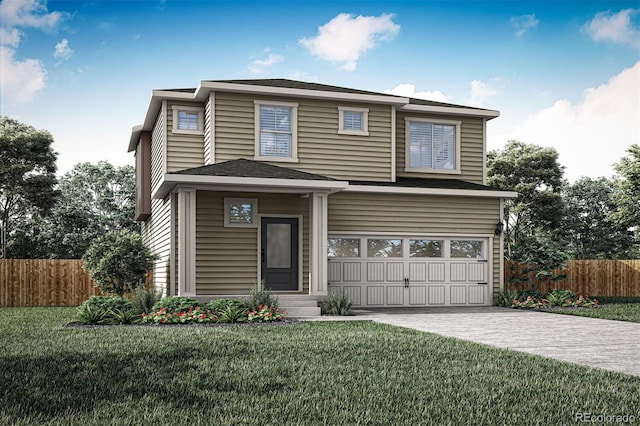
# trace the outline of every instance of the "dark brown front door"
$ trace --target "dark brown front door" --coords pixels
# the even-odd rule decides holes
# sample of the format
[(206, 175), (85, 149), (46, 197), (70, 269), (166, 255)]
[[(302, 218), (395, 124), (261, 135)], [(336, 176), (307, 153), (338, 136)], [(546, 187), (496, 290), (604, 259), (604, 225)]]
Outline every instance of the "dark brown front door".
[(266, 217), (261, 219), (261, 274), (266, 289), (276, 291), (298, 291), (299, 262), (298, 243), (298, 218), (276, 218)]

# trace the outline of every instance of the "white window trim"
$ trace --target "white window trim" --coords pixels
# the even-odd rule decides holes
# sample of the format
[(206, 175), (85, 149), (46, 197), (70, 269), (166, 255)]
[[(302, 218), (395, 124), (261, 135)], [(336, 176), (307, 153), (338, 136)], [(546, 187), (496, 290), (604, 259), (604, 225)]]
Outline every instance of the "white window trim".
[[(461, 174), (461, 167), (460, 163), (461, 155), (461, 142), (460, 138), (462, 121), (433, 119), (420, 117), (405, 117), (405, 171), (408, 172), (425, 173), (448, 174)], [(433, 124), (442, 124), (455, 126), (455, 139), (454, 143), (455, 153), (455, 169), (418, 168), (410, 166), (410, 122), (421, 122)]]
[[(278, 102), (263, 100), (254, 100), (254, 114), (255, 136), (254, 146), (255, 144), (254, 160), (259, 161), (282, 162), (298, 162), (297, 151), (297, 147), (298, 107), (297, 103)], [(291, 138), (290, 157), (268, 156), (264, 156), (260, 155), (260, 129), (261, 125), (260, 120), (261, 115), (260, 110), (261, 106), (282, 106), (291, 108)]]
[[(257, 222), (258, 218), (257, 210), (258, 212), (258, 200), (255, 198), (224, 198), (224, 227), (234, 227), (255, 228), (259, 227)], [(251, 223), (232, 223), (230, 220), (230, 215), (229, 213), (231, 204), (235, 204), (238, 203), (246, 203), (252, 205), (251, 218)]]
[[(173, 118), (172, 129), (172, 133), (181, 134), (204, 135), (204, 108), (190, 106), (172, 105)], [(180, 111), (192, 112), (196, 112), (198, 115), (198, 130), (178, 129), (178, 115)]]
[[(348, 107), (338, 106), (339, 115), (339, 119), (338, 134), (349, 135), (369, 136), (368, 127), (368, 116), (369, 108), (364, 108)], [(344, 111), (350, 111), (355, 112), (362, 113), (362, 130), (344, 130)]]

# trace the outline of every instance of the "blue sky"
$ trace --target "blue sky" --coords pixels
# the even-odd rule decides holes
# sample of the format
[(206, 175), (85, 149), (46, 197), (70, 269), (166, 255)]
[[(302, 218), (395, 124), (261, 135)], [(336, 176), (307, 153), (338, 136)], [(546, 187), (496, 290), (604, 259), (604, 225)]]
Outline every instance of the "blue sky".
[(631, 143), (640, 143), (640, 3), (636, 1), (386, 1), (311, 1), (289, 2), (265, 1), (89, 1), (1, 0), (0, 7), (0, 113), (53, 133), (60, 174), (70, 170), (77, 162), (107, 160), (115, 164), (133, 164), (133, 155), (125, 153), (132, 125), (142, 122), (152, 89), (194, 87), (203, 79), (288, 78), (418, 97), (499, 110), (502, 116), (488, 123), (488, 148), (501, 148), (509, 138), (557, 148), (568, 179), (612, 175), (611, 164), (618, 161)]

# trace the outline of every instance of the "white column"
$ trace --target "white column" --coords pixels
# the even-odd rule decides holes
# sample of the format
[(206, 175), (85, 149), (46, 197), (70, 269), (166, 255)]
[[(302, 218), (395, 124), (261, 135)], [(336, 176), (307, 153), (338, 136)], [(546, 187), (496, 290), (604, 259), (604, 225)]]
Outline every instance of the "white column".
[(196, 191), (192, 188), (178, 188), (178, 252), (177, 263), (178, 295), (183, 296), (196, 296), (196, 291), (195, 283), (196, 277), (196, 266), (195, 262), (196, 242)]
[(309, 244), (310, 262), (310, 295), (327, 296), (327, 240), (328, 234), (327, 230), (328, 224), (327, 218), (328, 194), (324, 193), (314, 193), (309, 197), (310, 203), (310, 240)]

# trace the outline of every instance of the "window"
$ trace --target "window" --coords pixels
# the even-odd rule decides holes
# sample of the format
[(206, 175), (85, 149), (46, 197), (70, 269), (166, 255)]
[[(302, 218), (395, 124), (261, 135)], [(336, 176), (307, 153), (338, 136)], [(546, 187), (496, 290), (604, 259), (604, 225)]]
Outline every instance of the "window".
[(173, 116), (172, 132), (175, 133), (203, 135), (203, 118), (204, 108), (185, 106), (172, 106)]
[(448, 121), (429, 121), (422, 119), (406, 119), (406, 169), (410, 171), (448, 173), (459, 173), (459, 154), (460, 122)]
[(328, 256), (336, 258), (337, 257), (360, 257), (360, 239), (338, 238), (328, 238)]
[(255, 159), (260, 160), (297, 162), (297, 104), (281, 103), (277, 102), (255, 101)]
[(402, 257), (402, 240), (398, 239), (367, 239), (367, 257)]
[(442, 251), (443, 245), (443, 240), (410, 240), (410, 257), (422, 257), (439, 258), (443, 257)]
[(483, 241), (463, 240), (451, 240), (450, 245), (450, 258), (476, 258), (480, 259), (483, 258)]
[(368, 136), (368, 109), (351, 107), (338, 107), (339, 113), (339, 124), (338, 133), (340, 134)]
[(224, 227), (257, 227), (257, 199), (238, 199), (224, 198)]

